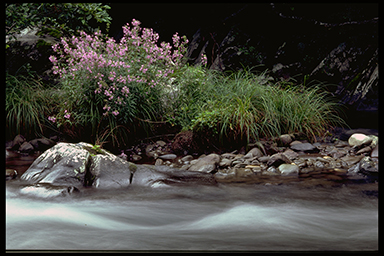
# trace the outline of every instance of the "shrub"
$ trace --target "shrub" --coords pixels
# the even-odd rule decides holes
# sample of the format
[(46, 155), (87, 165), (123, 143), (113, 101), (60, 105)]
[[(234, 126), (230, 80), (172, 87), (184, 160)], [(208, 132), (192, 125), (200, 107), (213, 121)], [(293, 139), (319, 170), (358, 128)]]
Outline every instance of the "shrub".
[(159, 35), (151, 29), (139, 27), (140, 22), (133, 19), (131, 28), (128, 22), (123, 28), (124, 36), (118, 44), (113, 38), (107, 38), (98, 31), (91, 35), (81, 32), (79, 37), (74, 36), (70, 39), (62, 38), (61, 45), (53, 45), (54, 51), (58, 53), (60, 58), (51, 55), (50, 60), (53, 64), (53, 73), (59, 74), (65, 101), (61, 107), (60, 112), (55, 115), (56, 120), (69, 121), (74, 125), (84, 125), (91, 124), (93, 128), (93, 134), (103, 118), (107, 118), (111, 133), (120, 124), (124, 124), (132, 131), (144, 126), (148, 127), (151, 121), (161, 119), (164, 112), (164, 100), (169, 89), (169, 76), (182, 65), (181, 60), (185, 51), (188, 40), (183, 36), (182, 41), (176, 32), (173, 37), (173, 47), (168, 43), (162, 42), (159, 47), (157, 43)]

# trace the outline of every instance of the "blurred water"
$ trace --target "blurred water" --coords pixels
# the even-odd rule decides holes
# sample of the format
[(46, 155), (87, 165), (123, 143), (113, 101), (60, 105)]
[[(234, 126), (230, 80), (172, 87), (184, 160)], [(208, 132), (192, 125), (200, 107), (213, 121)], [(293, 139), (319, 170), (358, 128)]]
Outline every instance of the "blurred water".
[(254, 185), (186, 186), (147, 188), (133, 186), (125, 190), (103, 191), (88, 189), (78, 195), (40, 199), (19, 193), (19, 187), (8, 181), (6, 191), (6, 249), (41, 250), (164, 250), (240, 250), (255, 251), (378, 250), (378, 198), (363, 192), (377, 189), (377, 184), (354, 184), (346, 186), (306, 188), (295, 185), (272, 186)]

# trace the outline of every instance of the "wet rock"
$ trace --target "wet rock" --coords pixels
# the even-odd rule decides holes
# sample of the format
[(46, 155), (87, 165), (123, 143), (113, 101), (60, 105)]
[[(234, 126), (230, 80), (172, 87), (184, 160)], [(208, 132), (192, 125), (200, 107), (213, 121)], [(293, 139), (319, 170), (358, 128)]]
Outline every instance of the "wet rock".
[(78, 193), (79, 191), (80, 190), (75, 187), (71, 186), (53, 186), (49, 184), (37, 184), (33, 185), (30, 185), (25, 187), (20, 190), (20, 193), (34, 196), (42, 198), (49, 198), (61, 196), (66, 196), (70, 195), (74, 193)]
[(191, 166), (187, 169), (190, 171), (194, 171), (208, 173), (212, 172), (216, 170), (216, 165), (218, 165), (220, 161), (220, 156), (216, 154), (212, 153), (212, 154), (206, 156), (195, 160), (191, 161)]
[(359, 167), (359, 172), (364, 174), (367, 175), (377, 175), (378, 173), (378, 164), (377, 162), (372, 160), (368, 155), (367, 157), (361, 158), (363, 159), (359, 162), (358, 169)]
[(198, 184), (205, 185), (214, 185), (217, 183), (213, 175), (208, 173), (197, 172), (191, 171), (182, 171), (179, 169), (170, 167), (163, 165), (159, 166), (145, 165), (138, 165), (132, 180), (132, 186), (149, 186), (156, 187), (160, 186), (177, 185), (194, 185)]
[(16, 178), (17, 176), (17, 171), (13, 169), (6, 169), (6, 180), (10, 180)]
[(37, 158), (28, 169), (19, 179), (35, 184), (40, 184), (45, 183), (58, 186), (73, 186), (79, 188), (85, 186), (93, 186), (103, 188), (127, 186), (130, 182), (131, 177), (135, 170), (136, 165), (126, 161), (102, 149), (96, 149), (90, 144), (81, 142), (76, 144), (68, 143), (59, 143), (46, 151)]
[(28, 142), (23, 142), (25, 143), (21, 144), (18, 150), (23, 153), (28, 153), (34, 150), (34, 147)]
[(296, 143), (292, 145), (292, 143), (291, 142), (290, 148), (296, 151), (300, 151), (308, 153), (314, 153), (319, 152), (319, 149), (315, 147), (315, 146), (310, 143), (306, 143), (308, 142), (304, 143)]
[(281, 175), (298, 175), (299, 173), (299, 167), (297, 165), (293, 164), (281, 164), (278, 168), (279, 172), (280, 170)]
[(293, 162), (287, 157), (287, 156), (282, 153), (277, 153), (273, 155), (272, 155), (269, 160), (268, 159), (267, 165), (270, 166), (278, 167), (280, 164), (287, 163), (289, 164)]
[(364, 145), (369, 145), (372, 141), (372, 137), (366, 135), (361, 133), (354, 133), (356, 134), (352, 134), (348, 140), (349, 145), (353, 147), (358, 147)]

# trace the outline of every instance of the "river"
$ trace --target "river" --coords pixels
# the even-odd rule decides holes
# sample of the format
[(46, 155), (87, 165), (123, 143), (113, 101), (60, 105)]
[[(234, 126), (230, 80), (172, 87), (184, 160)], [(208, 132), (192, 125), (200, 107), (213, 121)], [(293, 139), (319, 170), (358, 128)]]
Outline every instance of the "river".
[(130, 251), (143, 250), (167, 251), (182, 250), (224, 251), (229, 250), (264, 251), (309, 251), (340, 250), (344, 251), (365, 250), (378, 250), (378, 195), (371, 192), (378, 188), (376, 183), (354, 184), (326, 187), (311, 187), (292, 185), (223, 184), (216, 186), (203, 186), (131, 187), (123, 190), (103, 191), (91, 188), (74, 195), (40, 199), (22, 194), (17, 181), (8, 181), (6, 188), (6, 250), (126, 250)]

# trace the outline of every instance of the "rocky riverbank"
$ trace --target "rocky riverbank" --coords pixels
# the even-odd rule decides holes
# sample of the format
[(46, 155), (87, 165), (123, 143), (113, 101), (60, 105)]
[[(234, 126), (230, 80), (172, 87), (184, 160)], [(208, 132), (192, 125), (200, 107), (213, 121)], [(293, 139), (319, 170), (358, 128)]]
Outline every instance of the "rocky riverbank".
[[(51, 147), (39, 156), (24, 174), (18, 176), (17, 171), (10, 169), (6, 169), (6, 180), (18, 178), (22, 183), (29, 186), (23, 190), (29, 193), (35, 190), (44, 191), (43, 195), (51, 195), (66, 194), (80, 191), (85, 187), (90, 187), (108, 189), (132, 186), (152, 186), (189, 185), (193, 184), (214, 185), (220, 183), (251, 183), (265, 185), (274, 185), (298, 183), (308, 186), (329, 186), (352, 183), (378, 182), (378, 134), (372, 135), (368, 130), (350, 130), (336, 137), (323, 138), (321, 142), (311, 143), (305, 140), (300, 140), (295, 134), (285, 134), (277, 138), (260, 141), (251, 145), (249, 150), (242, 149), (229, 152), (204, 154), (200, 155), (192, 154), (175, 154), (175, 139), (168, 142), (161, 140), (136, 147), (124, 151), (118, 156), (96, 146), (83, 142), (75, 144), (52, 141)], [(13, 142), (8, 142), (8, 150), (15, 149), (19, 144), (19, 152), (25, 141), (18, 135)], [(44, 140), (37, 139), (40, 143), (27, 143), (47, 146)]]

